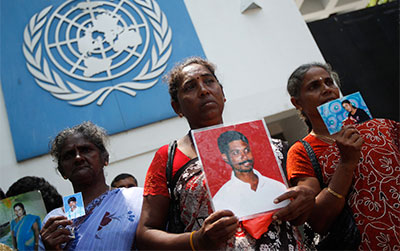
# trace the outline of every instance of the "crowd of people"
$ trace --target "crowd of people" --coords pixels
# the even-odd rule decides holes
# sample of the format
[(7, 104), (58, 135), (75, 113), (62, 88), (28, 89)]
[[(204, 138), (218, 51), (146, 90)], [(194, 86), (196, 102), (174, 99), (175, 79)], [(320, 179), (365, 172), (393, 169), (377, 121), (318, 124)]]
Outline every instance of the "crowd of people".
[[(191, 134), (193, 130), (222, 124), (224, 107), (226, 99), (223, 88), (216, 75), (214, 65), (202, 58), (195, 57), (187, 59), (173, 68), (167, 77), (172, 108), (178, 116), (186, 118), (191, 131), (182, 133), (182, 137), (159, 148), (149, 166), (143, 188), (138, 187), (138, 182), (131, 174), (118, 175), (109, 186), (105, 182), (104, 168), (109, 162), (109, 155), (105, 145), (107, 135), (104, 129), (90, 122), (86, 122), (60, 132), (52, 142), (51, 153), (63, 178), (70, 181), (75, 193), (81, 192), (85, 207), (83, 216), (73, 219), (68, 219), (60, 195), (44, 200), (48, 213), (42, 222), (32, 219), (28, 228), (33, 234), (33, 248), (22, 248), (15, 230), (11, 233), (15, 241), (15, 249), (68, 250), (127, 250), (131, 249), (204, 250), (214, 249), (233, 250), (303, 250), (319, 248), (317, 237), (309, 243), (305, 242), (306, 236), (299, 226), (307, 226), (320, 235), (318, 240), (323, 241), (334, 225), (344, 208), (349, 207), (360, 235), (360, 240), (353, 249), (366, 250), (395, 250), (400, 248), (399, 212), (400, 208), (399, 184), (400, 164), (400, 123), (385, 119), (375, 119), (364, 121), (347, 120), (345, 125), (339, 133), (330, 135), (317, 109), (319, 105), (340, 98), (340, 84), (338, 76), (327, 64), (315, 63), (302, 65), (295, 70), (289, 78), (287, 88), (291, 101), (309, 127), (309, 134), (301, 141), (296, 142), (286, 155), (284, 144), (281, 140), (271, 140), (272, 147), (279, 159), (282, 168), (286, 168), (289, 187), (282, 193), (277, 194), (265, 204), (278, 204), (286, 200), (282, 207), (266, 214), (261, 214), (251, 219), (241, 219), (228, 209), (214, 211), (201, 163), (198, 157)], [(252, 157), (247, 138), (236, 132), (228, 132), (238, 138), (227, 140), (221, 139), (220, 149), (222, 157), (232, 168), (232, 180), (247, 181), (248, 191), (256, 191), (265, 184), (261, 191), (267, 199), (271, 182), (253, 169)], [(15, 224), (29, 218), (22, 203), (14, 205), (16, 217), (11, 227), (15, 229)], [(224, 147), (236, 147), (247, 162), (243, 162), (226, 151)], [(354, 116), (357, 109), (344, 102), (342, 106)], [(15, 196), (13, 192), (7, 192), (6, 196)], [(321, 176), (316, 170), (316, 164), (320, 168)], [(246, 172), (240, 169), (247, 168), (252, 172)], [(222, 199), (233, 197), (225, 194)]]

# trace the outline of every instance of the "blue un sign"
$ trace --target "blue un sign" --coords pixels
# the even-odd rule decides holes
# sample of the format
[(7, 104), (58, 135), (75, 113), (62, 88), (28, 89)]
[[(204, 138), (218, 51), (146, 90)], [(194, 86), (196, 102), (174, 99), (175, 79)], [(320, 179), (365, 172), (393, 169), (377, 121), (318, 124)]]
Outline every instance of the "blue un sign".
[(175, 116), (170, 107), (167, 87), (161, 83), (162, 75), (178, 61), (192, 55), (205, 56), (184, 4), (182, 0), (112, 0), (108, 1), (82, 0), (70, 1), (19, 0), (15, 1), (1, 1), (1, 51), (1, 79), (17, 160), (21, 160), (48, 152), (48, 140), (62, 129), (89, 120), (107, 129), (112, 134)]

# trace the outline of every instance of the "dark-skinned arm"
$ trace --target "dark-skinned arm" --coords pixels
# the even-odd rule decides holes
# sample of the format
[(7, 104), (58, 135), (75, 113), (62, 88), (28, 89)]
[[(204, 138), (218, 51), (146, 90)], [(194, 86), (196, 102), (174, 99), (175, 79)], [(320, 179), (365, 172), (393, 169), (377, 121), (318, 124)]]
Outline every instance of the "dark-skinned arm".
[(37, 222), (35, 221), (32, 226), (32, 228), (34, 235), (34, 250), (38, 251), (39, 239), (39, 226)]
[[(170, 199), (161, 195), (149, 195), (144, 197), (141, 216), (136, 235), (136, 244), (139, 249), (149, 249), (158, 250), (162, 249), (167, 250), (190, 250), (190, 233), (173, 234), (165, 232), (166, 222)], [(225, 244), (227, 240), (235, 234), (238, 224), (238, 220), (231, 211), (225, 210), (215, 212), (206, 218), (201, 228), (193, 234), (193, 243), (196, 249), (215, 249)]]
[(312, 211), (315, 204), (315, 191), (308, 186), (300, 185), (289, 188), (288, 191), (278, 197), (274, 201), (274, 203), (278, 203), (287, 199), (291, 200), (289, 204), (285, 207), (280, 209), (274, 213), (273, 218), (274, 220), (289, 221), (295, 226), (303, 224), (307, 219)]
[(16, 238), (14, 234), (14, 232), (12, 229), (11, 233), (13, 246), (15, 250), (18, 250)]
[(61, 244), (68, 242), (72, 238), (70, 236), (71, 234), (69, 230), (64, 227), (72, 224), (72, 221), (67, 219), (65, 216), (57, 216), (55, 217), (51, 217), (45, 224), (40, 232), (41, 239), (46, 250), (62, 250)]
[(312, 226), (313, 230), (319, 233), (325, 233), (329, 228), (332, 223), (343, 209), (346, 197), (349, 191), (352, 182), (354, 170), (356, 168), (361, 155), (361, 148), (364, 141), (353, 126), (345, 126), (338, 134), (336, 138), (336, 143), (340, 153), (340, 161), (333, 175), (328, 187), (335, 192), (343, 196), (343, 198), (339, 198), (331, 193), (327, 188), (321, 190), (318, 179), (314, 177), (299, 178), (295, 180), (295, 184), (307, 186), (317, 193), (315, 205), (307, 221)]

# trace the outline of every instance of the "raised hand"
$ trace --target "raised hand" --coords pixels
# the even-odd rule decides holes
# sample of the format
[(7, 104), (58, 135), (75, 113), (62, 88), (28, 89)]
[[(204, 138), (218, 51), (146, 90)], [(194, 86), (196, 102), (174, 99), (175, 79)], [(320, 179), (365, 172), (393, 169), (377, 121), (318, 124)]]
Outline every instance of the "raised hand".
[(344, 167), (352, 168), (354, 169), (357, 165), (361, 156), (361, 148), (364, 142), (362, 138), (355, 127), (351, 125), (343, 127), (341, 131), (337, 134), (336, 138), (336, 144), (339, 149), (341, 157), (341, 162)]

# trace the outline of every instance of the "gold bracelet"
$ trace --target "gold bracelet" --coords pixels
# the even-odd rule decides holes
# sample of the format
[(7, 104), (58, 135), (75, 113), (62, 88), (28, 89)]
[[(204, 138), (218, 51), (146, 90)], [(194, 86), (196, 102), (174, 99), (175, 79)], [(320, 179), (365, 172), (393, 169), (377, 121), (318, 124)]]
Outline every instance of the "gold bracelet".
[(344, 198), (342, 197), (344, 196), (334, 191), (328, 186), (327, 189), (328, 193), (329, 192), (334, 196), (340, 199)]
[(192, 231), (190, 235), (190, 245), (192, 249), (192, 251), (196, 251), (194, 247), (193, 240), (193, 236), (196, 231)]

